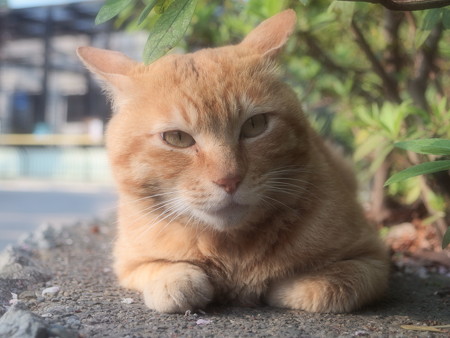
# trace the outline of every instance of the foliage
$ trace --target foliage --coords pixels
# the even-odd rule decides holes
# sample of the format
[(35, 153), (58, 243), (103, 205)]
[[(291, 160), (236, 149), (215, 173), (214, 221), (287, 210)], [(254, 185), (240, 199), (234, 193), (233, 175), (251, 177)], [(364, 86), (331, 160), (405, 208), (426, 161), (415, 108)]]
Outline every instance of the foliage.
[[(138, 17), (136, 18), (137, 26), (140, 26), (150, 15), (152, 10), (157, 17), (151, 29), (151, 33), (144, 48), (143, 57), (146, 63), (150, 63), (165, 54), (177, 44), (184, 34), (189, 25), (198, 0), (149, 0), (141, 2), (143, 6)], [(96, 24), (100, 24), (112, 19), (120, 14), (128, 8), (133, 9), (137, 7), (137, 0), (107, 0), (100, 10), (95, 20)]]
[[(450, 140), (440, 139), (424, 139), (420, 140), (415, 140), (396, 143), (396, 147), (422, 154), (426, 154), (446, 156), (450, 157)], [(385, 184), (386, 185), (405, 180), (412, 177), (424, 174), (429, 174), (441, 171), (450, 170), (450, 160), (439, 160), (431, 162), (427, 162), (419, 164), (401, 171), (391, 176)], [(448, 228), (443, 238), (442, 247), (443, 249), (450, 244), (450, 228)]]
[[(156, 21), (151, 35), (150, 35), (144, 48), (144, 61), (149, 62), (155, 60), (168, 52), (180, 39), (186, 30), (191, 20), (197, 1), (198, 0), (174, 0), (163, 12)], [(142, 14), (141, 16), (139, 20), (142, 20)], [(145, 9), (143, 13), (145, 15)]]
[(429, 174), (441, 171), (450, 170), (450, 160), (441, 160), (439, 161), (422, 163), (403, 170), (397, 173), (390, 177), (390, 179), (384, 184), (387, 185), (397, 182), (416, 176), (425, 174)]
[[(118, 23), (127, 24), (129, 28), (148, 30), (150, 35), (144, 50), (144, 61), (149, 63), (167, 51), (185, 34), (180, 46), (190, 50), (237, 42), (260, 21), (286, 8), (292, 8), (298, 13), (298, 29), (295, 37), (289, 41), (282, 62), (286, 67), (285, 80), (290, 83), (302, 101), (306, 112), (311, 115), (314, 124), (322, 133), (338, 142), (346, 149), (354, 154), (360, 177), (364, 182), (372, 182), (371, 205), (386, 205), (376, 202), (388, 196), (403, 203), (423, 202), (427, 206), (433, 205), (450, 220), (450, 201), (445, 199), (441, 189), (436, 189), (436, 184), (426, 187), (412, 183), (414, 179), (392, 183), (383, 194), (383, 185), (388, 175), (420, 163), (420, 158), (393, 146), (407, 140), (435, 138), (450, 139), (450, 102), (445, 98), (450, 96), (450, 63), (450, 8), (446, 7), (410, 12), (396, 12), (387, 10), (380, 5), (364, 2), (311, 0), (107, 0), (98, 17), (99, 22), (116, 16)], [(373, 215), (382, 215), (381, 210), (372, 210)], [(440, 160), (438, 164), (444, 166), (446, 160)], [(431, 203), (433, 199), (441, 203)]]

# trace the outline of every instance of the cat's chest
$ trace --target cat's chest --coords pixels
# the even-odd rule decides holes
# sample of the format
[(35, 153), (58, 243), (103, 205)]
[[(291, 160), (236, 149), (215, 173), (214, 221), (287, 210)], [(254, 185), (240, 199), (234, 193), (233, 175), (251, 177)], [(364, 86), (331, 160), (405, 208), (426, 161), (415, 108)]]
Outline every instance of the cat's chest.
[(219, 294), (219, 297), (246, 305), (251, 305), (259, 302), (260, 297), (265, 291), (269, 282), (274, 279), (279, 278), (288, 274), (295, 269), (295, 264), (288, 259), (289, 253), (289, 244), (282, 241), (278, 238), (271, 237), (263, 238), (255, 236), (248, 238), (237, 243), (233, 242), (221, 242), (215, 243), (216, 247), (212, 248), (205, 255), (201, 263), (202, 267), (207, 273)]

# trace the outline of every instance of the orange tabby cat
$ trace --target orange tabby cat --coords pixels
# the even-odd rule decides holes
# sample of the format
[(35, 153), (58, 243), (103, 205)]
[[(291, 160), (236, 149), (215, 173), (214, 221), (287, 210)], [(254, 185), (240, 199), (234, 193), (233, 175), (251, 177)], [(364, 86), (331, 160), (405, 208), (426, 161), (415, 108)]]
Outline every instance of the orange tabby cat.
[(86, 47), (79, 48), (78, 54), (89, 69), (105, 81), (117, 112), (110, 122), (107, 134), (107, 148), (120, 195), (118, 236), (115, 248), (115, 270), (122, 286), (142, 291), (147, 306), (160, 312), (183, 312), (204, 307), (212, 301), (229, 302), (233, 304), (252, 305), (264, 302), (273, 306), (322, 312), (339, 312), (350, 311), (378, 298), (386, 289), (388, 274), (387, 256), (375, 231), (366, 223), (356, 197), (356, 186), (350, 169), (324, 143), (307, 122), (294, 92), (281, 81), (274, 59), (294, 29), (296, 18), (293, 10), (287, 10), (263, 22), (238, 45), (204, 50), (184, 55), (168, 55), (147, 66), (133, 61), (121, 53)]

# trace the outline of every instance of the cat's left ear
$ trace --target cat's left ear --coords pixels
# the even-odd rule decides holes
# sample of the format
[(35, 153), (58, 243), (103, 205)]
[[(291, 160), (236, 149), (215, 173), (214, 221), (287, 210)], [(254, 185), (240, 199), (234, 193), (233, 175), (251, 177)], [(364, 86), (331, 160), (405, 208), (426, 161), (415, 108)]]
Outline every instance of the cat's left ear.
[(239, 45), (252, 49), (263, 56), (274, 57), (279, 53), (289, 37), (295, 31), (296, 17), (295, 10), (289, 9), (275, 15), (259, 24), (254, 30), (253, 29)]

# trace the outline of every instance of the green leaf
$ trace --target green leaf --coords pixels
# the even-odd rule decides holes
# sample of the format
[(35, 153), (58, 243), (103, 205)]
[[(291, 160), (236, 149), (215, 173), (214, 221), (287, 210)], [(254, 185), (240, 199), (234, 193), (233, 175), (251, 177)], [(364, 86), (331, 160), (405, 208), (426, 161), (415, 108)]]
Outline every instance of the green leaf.
[(341, 1), (336, 1), (336, 0), (332, 2), (328, 8), (328, 12), (332, 12), (336, 13), (341, 21), (346, 26), (350, 26), (351, 22), (352, 21), (355, 9), (355, 3), (346, 1), (345, 2)]
[(444, 235), (442, 245), (442, 249), (445, 249), (450, 243), (450, 227), (449, 227)]
[(156, 21), (144, 48), (144, 62), (147, 64), (157, 59), (172, 49), (181, 38), (185, 32), (192, 18), (197, 2), (197, 0), (177, 0), (172, 3)]
[(101, 24), (115, 17), (116, 16), (129, 5), (135, 2), (135, 0), (107, 0), (103, 6), (100, 9), (95, 19), (95, 24)]
[(385, 103), (382, 107), (379, 117), (379, 121), (381, 126), (385, 129), (389, 136), (391, 137), (395, 136), (394, 133), (394, 126), (396, 118), (397, 115), (402, 113), (398, 106), (396, 106), (390, 103)]
[(157, 4), (155, 8), (156, 13), (158, 14), (162, 14), (175, 0), (158, 0)]
[(369, 172), (373, 174), (375, 173), (377, 169), (381, 166), (393, 149), (393, 148), (394, 147), (389, 144), (385, 146), (382, 147), (376, 155), (375, 159), (371, 164), (369, 168)]
[(418, 153), (424, 154), (443, 155), (450, 155), (450, 140), (442, 139), (434, 138), (436, 139), (430, 139), (416, 140), (400, 142), (396, 143), (395, 146), (403, 149), (412, 151)]
[(302, 5), (307, 6), (309, 4), (310, 0), (299, 0), (299, 1)]
[(437, 9), (432, 9), (428, 10), (421, 25), (420, 26), (421, 29), (428, 30), (432, 30), (437, 25), (441, 18), (442, 14), (442, 9), (436, 8)]
[(247, 0), (247, 8), (249, 12), (261, 17), (262, 18), (267, 18), (274, 15), (274, 14), (278, 13), (286, 7), (286, 0), (267, 0), (263, 1), (257, 0)]
[(450, 29), (450, 9), (446, 8), (443, 8), (442, 16), (442, 20), (444, 28), (445, 29)]
[(445, 212), (436, 212), (423, 219), (422, 221), (424, 225), (429, 225), (434, 223), (439, 220), (444, 218), (445, 216)]
[(266, 9), (268, 16), (272, 16), (278, 13), (283, 9), (284, 5), (284, 1), (276, 0), (267, 0), (263, 2)]
[(434, 27), (437, 25), (441, 18), (443, 13), (441, 9), (431, 9), (425, 11), (423, 18), (419, 24), (419, 29), (416, 35), (415, 44), (416, 48), (419, 48), (426, 40)]
[(147, 17), (156, 4), (157, 4), (158, 0), (151, 0), (144, 9), (141, 13), (138, 19), (138, 25), (140, 25)]
[(378, 107), (374, 104), (372, 106), (372, 110), (370, 110), (365, 107), (360, 107), (356, 112), (359, 119), (364, 123), (366, 127), (369, 126), (375, 127), (378, 124), (374, 117), (374, 115), (376, 115), (378, 111)]
[(363, 143), (356, 147), (355, 151), (353, 156), (355, 161), (359, 161), (361, 160), (377, 149), (383, 146), (384, 146), (385, 140), (384, 136), (378, 133), (373, 133), (368, 136), (367, 139), (365, 139)]
[(428, 162), (422, 163), (411, 167), (401, 171), (393, 175), (385, 182), (384, 186), (397, 182), (402, 181), (411, 177), (412, 177), (424, 174), (428, 174), (446, 170), (450, 169), (450, 160), (439, 160), (441, 161)]
[(431, 32), (431, 30), (417, 30), (416, 37), (415, 35), (415, 40), (414, 44), (417, 49), (424, 43), (430, 34)]

